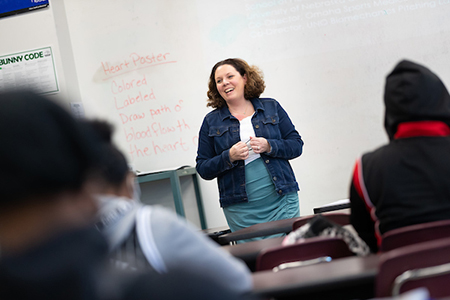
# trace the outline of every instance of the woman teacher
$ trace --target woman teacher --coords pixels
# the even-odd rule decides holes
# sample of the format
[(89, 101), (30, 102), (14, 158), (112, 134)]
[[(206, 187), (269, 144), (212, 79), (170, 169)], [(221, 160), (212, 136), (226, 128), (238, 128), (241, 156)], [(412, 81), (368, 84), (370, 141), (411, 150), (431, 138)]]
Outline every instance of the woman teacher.
[(223, 209), (227, 222), (232, 232), (259, 223), (295, 217), (299, 217), (299, 204), (298, 193), (299, 187), (289, 161), (301, 155), (303, 142), (286, 112), (276, 100), (269, 98), (259, 98), (265, 89), (265, 85), (262, 74), (257, 67), (248, 65), (244, 60), (235, 58), (221, 61), (214, 66), (210, 74), (207, 106), (215, 109), (206, 115), (200, 128), (196, 170), (200, 176), (208, 181), (217, 178), (220, 198), (220, 204)]

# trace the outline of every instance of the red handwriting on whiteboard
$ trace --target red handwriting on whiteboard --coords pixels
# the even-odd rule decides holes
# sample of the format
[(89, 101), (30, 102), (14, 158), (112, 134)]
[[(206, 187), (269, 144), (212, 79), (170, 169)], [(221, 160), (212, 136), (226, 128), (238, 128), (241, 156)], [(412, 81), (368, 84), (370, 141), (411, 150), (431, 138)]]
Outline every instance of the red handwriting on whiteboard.
[(125, 128), (124, 131), (126, 137), (126, 141), (129, 143), (133, 141), (134, 140), (138, 140), (152, 137), (152, 131), (151, 131), (149, 126), (147, 126), (147, 128), (143, 130), (139, 131), (140, 130), (136, 130), (132, 127), (127, 131)]
[(130, 90), (136, 87), (140, 87), (144, 85), (148, 85), (147, 80), (145, 74), (142, 79), (134, 79), (127, 81), (123, 79), (120, 81), (113, 80), (111, 83), (111, 90), (113, 94), (119, 94), (127, 90)]
[(160, 124), (162, 123), (157, 122), (153, 123), (151, 127), (155, 135), (155, 136), (164, 135), (174, 132), (178, 130), (180, 132), (184, 130), (189, 130), (190, 128), (188, 124), (184, 120), (177, 120), (177, 125), (175, 126), (164, 126)]
[(174, 108), (176, 112), (178, 112), (182, 110), (182, 106), (181, 105), (183, 102), (183, 100), (179, 100), (178, 104), (176, 104)]
[(163, 53), (153, 54), (146, 54), (142, 55), (134, 52), (130, 54), (128, 59), (123, 59), (123, 61), (116, 63), (101, 62), (103, 74), (108, 76), (102, 80), (107, 80), (113, 77), (131, 72), (140, 69), (163, 64), (176, 63), (176, 61), (169, 59), (170, 54), (169, 52)]
[(151, 92), (142, 94), (141, 90), (140, 92), (139, 90), (138, 94), (133, 97), (129, 95), (124, 99), (118, 99), (114, 96), (115, 106), (118, 111), (119, 110), (123, 109), (129, 106), (137, 103), (144, 102), (152, 100), (156, 100), (156, 96), (151, 88)]
[(152, 156), (151, 155), (150, 148), (146, 147), (141, 148), (136, 145), (131, 145), (130, 143), (130, 148), (129, 153), (131, 157), (131, 159), (142, 157)]
[(139, 147), (134, 144), (130, 144), (129, 151), (128, 151), (132, 159), (143, 157), (147, 157), (153, 155), (157, 155), (171, 152), (180, 151), (187, 151), (190, 149), (185, 142), (182, 137), (181, 137), (173, 142), (167, 142), (159, 144), (152, 140), (152, 144), (151, 148), (147, 147)]
[(124, 129), (126, 140), (129, 143), (133, 141), (138, 140), (161, 136), (161, 135), (165, 135), (177, 132), (183, 132), (190, 129), (190, 127), (183, 118), (182, 120), (177, 120), (177, 124), (173, 126), (169, 125), (163, 125), (158, 122), (154, 122), (149, 126), (148, 126), (143, 130), (137, 130), (132, 127), (128, 130)]
[(163, 104), (165, 105), (160, 105), (162, 106), (158, 109), (150, 109), (150, 114), (153, 120), (154, 116), (161, 115), (166, 113), (170, 113), (172, 112), (170, 108), (167, 105)]
[(124, 58), (123, 62), (112, 65), (110, 65), (106, 62), (101, 62), (103, 70), (105, 74), (105, 75), (109, 75), (114, 74), (123, 70), (127, 70), (130, 66), (130, 63), (125, 59)]
[(125, 114), (121, 113), (119, 114), (122, 122), (122, 124), (126, 124), (126, 123), (138, 120), (144, 119), (145, 117), (145, 113), (135, 114)]
[(152, 142), (153, 150), (156, 155), (168, 152), (173, 152), (179, 150), (187, 151), (190, 149), (189, 148), (183, 140), (183, 138), (179, 138), (176, 142), (160, 144), (159, 145), (154, 142), (155, 141)]
[[(120, 113), (119, 115), (123, 124), (133, 121), (144, 119), (146, 116), (145, 112), (141, 112), (143, 113), (136, 113), (128, 114)], [(150, 115), (153, 120), (155, 116), (158, 116), (169, 113), (172, 113), (172, 110), (165, 103), (158, 108), (154, 108), (149, 110)], [(139, 98), (127, 98), (123, 105), (124, 106), (118, 106), (117, 100), (115, 97), (116, 107), (118, 110), (135, 103), (143, 101), (139, 99), (145, 99), (145, 97), (142, 97), (140, 93)]]
[[(153, 119), (155, 115), (156, 116), (162, 115), (167, 113), (171, 113), (173, 111), (166, 105), (161, 105), (161, 107), (157, 109), (151, 109), (149, 110), (151, 118)], [(173, 108), (176, 112), (178, 112), (182, 110), (182, 106), (181, 105), (183, 102), (183, 100), (179, 100), (178, 103), (180, 104), (176, 104)]]
[(142, 56), (137, 53), (132, 53), (130, 56), (131, 60), (134, 65), (135, 66), (139, 67), (141, 66), (145, 66), (157, 63), (163, 63), (168, 61), (167, 57), (171, 54), (170, 53), (166, 53), (162, 54), (162, 53), (158, 54), (155, 56), (154, 54), (148, 55), (144, 55)]

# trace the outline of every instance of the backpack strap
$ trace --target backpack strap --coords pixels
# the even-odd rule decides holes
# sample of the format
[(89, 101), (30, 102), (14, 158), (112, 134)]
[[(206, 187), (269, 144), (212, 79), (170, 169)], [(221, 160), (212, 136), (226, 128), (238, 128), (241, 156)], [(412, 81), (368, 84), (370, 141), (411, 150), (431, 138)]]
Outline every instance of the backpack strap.
[(136, 217), (136, 231), (138, 240), (143, 254), (146, 258), (149, 264), (159, 273), (167, 273), (167, 268), (158, 249), (153, 235), (151, 223), (152, 213), (152, 206), (142, 206), (138, 211)]

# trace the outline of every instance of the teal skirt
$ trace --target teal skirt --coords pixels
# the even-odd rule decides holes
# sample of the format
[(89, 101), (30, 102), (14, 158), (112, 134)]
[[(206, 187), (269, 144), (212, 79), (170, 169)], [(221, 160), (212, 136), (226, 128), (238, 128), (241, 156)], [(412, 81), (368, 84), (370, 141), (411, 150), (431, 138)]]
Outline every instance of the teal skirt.
[[(255, 224), (296, 217), (300, 217), (299, 206), (299, 200), (297, 192), (290, 193), (285, 195), (279, 195), (276, 191), (275, 187), (261, 157), (245, 165), (245, 174), (247, 196), (249, 201), (245, 203), (240, 203), (223, 208), (224, 213), (228, 224), (232, 232)], [(285, 235), (283, 234), (267, 236), (238, 241), (239, 242), (245, 242), (249, 241), (275, 237)]]

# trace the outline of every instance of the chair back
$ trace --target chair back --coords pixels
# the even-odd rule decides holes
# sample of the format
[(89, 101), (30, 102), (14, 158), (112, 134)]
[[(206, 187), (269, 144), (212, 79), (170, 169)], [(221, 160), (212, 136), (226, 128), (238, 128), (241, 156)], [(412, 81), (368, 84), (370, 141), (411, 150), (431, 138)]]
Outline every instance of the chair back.
[[(327, 218), (331, 221), (342, 226), (350, 224), (350, 214), (348, 213), (341, 212), (337, 213), (328, 213), (322, 214), (323, 216)], [(309, 222), (309, 221), (317, 215), (309, 215), (300, 218), (294, 222), (292, 226), (292, 230), (295, 230)]]
[(437, 221), (412, 225), (391, 230), (383, 234), (380, 249), (381, 252), (386, 252), (397, 248), (422, 242), (434, 240), (436, 239), (450, 237), (450, 220), (443, 220)]
[(420, 287), (426, 287), (430, 293), (430, 297), (435, 298), (450, 297), (450, 238), (445, 238), (411, 245), (395, 249), (381, 254), (379, 262), (379, 268), (376, 280), (375, 289), (376, 297), (387, 297), (396, 296), (407, 291)]
[(271, 270), (277, 267), (280, 269), (291, 266), (298, 266), (315, 262), (329, 261), (332, 259), (355, 255), (349, 249), (346, 243), (342, 239), (333, 237), (312, 237), (291, 245), (275, 247), (263, 250), (257, 257), (256, 267), (256, 271)]

